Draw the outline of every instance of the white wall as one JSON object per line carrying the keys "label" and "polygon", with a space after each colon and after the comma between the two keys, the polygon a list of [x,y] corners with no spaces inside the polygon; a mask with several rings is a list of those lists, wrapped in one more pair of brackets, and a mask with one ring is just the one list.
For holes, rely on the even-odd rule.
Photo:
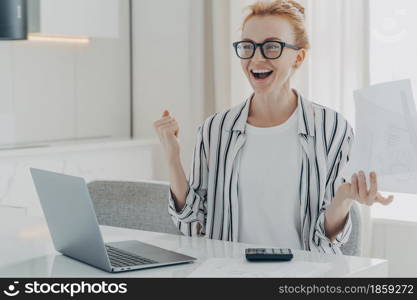
{"label": "white wall", "polygon": [[386,259],[389,261],[389,277],[417,277],[417,261],[416,257],[417,239],[417,223],[397,220],[379,219],[374,219],[372,222],[372,242],[371,257]]}
{"label": "white wall", "polygon": [[[143,0],[133,2],[133,51],[134,59],[133,63],[134,73],[134,138],[144,138],[157,137],[151,124],[161,116],[164,109],[170,110],[180,123],[180,138],[182,150],[182,160],[187,175],[190,168],[191,159],[197,128],[203,119],[202,112],[203,99],[201,95],[202,88],[197,79],[202,77],[201,71],[198,67],[201,62],[201,50],[197,51],[199,44],[196,38],[199,30],[197,17],[201,14],[202,0],[164,0],[159,1]],[[155,179],[167,179],[167,170],[164,158],[160,156]]]}
{"label": "white wall", "polygon": [[128,137],[130,133],[129,33],[129,12],[128,1],[120,1],[119,39],[92,38],[89,44],[75,44],[27,41],[0,41],[0,144],[96,136],[107,136]]}
{"label": "white wall", "polygon": [[20,208],[30,215],[41,215],[41,209],[29,168],[38,168],[71,175],[83,177],[87,182],[95,180],[134,180],[148,180],[152,178],[152,148],[156,141],[151,140],[118,140],[92,141],[77,143],[57,143],[47,147],[0,151],[0,212],[6,207],[9,211]]}

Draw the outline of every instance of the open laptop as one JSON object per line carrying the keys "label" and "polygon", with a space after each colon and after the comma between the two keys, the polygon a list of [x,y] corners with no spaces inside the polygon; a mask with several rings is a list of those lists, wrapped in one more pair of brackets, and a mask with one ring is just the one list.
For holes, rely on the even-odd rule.
{"label": "open laptop", "polygon": [[147,244],[134,240],[108,243],[104,243],[99,227],[93,206],[85,180],[81,178],[38,169],[30,168],[31,173],[52,238],[56,250],[67,256],[96,267],[109,272],[118,272],[192,262],[195,258]]}

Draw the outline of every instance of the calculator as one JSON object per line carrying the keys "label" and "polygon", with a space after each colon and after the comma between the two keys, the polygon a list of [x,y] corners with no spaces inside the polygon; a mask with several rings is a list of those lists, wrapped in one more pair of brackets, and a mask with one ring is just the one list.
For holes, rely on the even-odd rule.
{"label": "calculator", "polygon": [[293,253],[292,255],[291,249],[279,248],[249,248],[245,249],[245,255],[247,260],[252,261],[288,261],[292,259],[293,257]]}

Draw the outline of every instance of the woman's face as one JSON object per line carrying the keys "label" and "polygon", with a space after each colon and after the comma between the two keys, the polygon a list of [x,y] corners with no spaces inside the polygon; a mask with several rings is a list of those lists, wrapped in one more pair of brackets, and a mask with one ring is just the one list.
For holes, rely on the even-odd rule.
{"label": "woman's face", "polygon": [[[285,47],[281,56],[277,59],[265,59],[262,55],[258,46],[254,55],[251,59],[241,59],[241,63],[243,70],[248,78],[253,89],[257,94],[268,93],[280,90],[283,85],[289,80],[293,72],[293,68],[298,67],[304,59],[305,53],[305,49],[295,50]],[[291,23],[285,18],[278,16],[256,16],[249,19],[245,24],[242,33],[242,40],[249,40],[257,43],[261,43],[267,40],[279,40],[294,45],[295,39]],[[255,78],[254,71],[262,71],[273,71],[265,79]]]}

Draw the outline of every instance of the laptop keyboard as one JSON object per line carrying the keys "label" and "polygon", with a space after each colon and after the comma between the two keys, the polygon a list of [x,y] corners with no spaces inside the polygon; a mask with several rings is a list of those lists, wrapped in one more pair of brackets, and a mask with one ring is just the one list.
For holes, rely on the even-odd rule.
{"label": "laptop keyboard", "polygon": [[158,263],[158,262],[142,257],[138,255],[133,255],[127,252],[117,248],[107,245],[105,245],[110,261],[111,265],[115,267],[123,267],[140,265],[153,264]]}

